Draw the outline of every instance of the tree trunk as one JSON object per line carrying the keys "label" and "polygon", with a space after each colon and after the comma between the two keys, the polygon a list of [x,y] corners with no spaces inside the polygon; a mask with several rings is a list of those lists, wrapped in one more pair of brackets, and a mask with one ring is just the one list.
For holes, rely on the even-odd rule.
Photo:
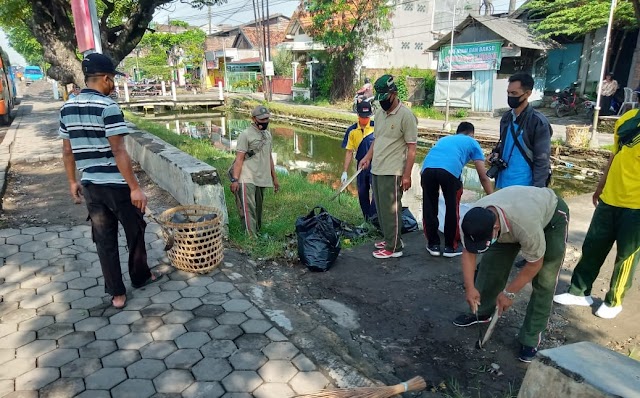
{"label": "tree trunk", "polygon": [[351,98],[354,94],[355,69],[356,63],[355,59],[353,59],[347,56],[346,51],[334,53],[330,62],[333,72],[333,83],[330,94],[332,100],[337,101]]}

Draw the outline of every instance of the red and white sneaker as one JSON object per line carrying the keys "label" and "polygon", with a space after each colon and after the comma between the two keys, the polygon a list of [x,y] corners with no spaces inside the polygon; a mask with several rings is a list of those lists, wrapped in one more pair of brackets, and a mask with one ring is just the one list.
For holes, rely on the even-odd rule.
{"label": "red and white sneaker", "polygon": [[[379,241],[381,242],[376,242],[374,243],[374,247],[377,249],[385,249],[386,245],[386,242],[384,241]],[[402,249],[404,248],[404,244],[402,240],[401,241],[400,248]]]}
{"label": "red and white sneaker", "polygon": [[404,254],[403,253],[402,251],[392,252],[388,250],[384,249],[380,249],[373,252],[373,256],[376,258],[380,259],[395,258],[400,257]]}

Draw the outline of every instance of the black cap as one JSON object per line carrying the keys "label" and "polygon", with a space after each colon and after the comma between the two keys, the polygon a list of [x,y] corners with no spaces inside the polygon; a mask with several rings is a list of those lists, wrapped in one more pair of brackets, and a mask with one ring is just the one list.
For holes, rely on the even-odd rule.
{"label": "black cap", "polygon": [[82,64],[82,69],[85,76],[100,74],[108,74],[119,75],[124,76],[125,74],[121,72],[116,70],[114,65],[111,59],[104,55],[99,53],[93,53],[88,55],[83,59]]}
{"label": "black cap", "polygon": [[372,109],[370,102],[366,100],[361,100],[357,105],[357,112],[358,116],[363,117],[369,117],[373,114]]}
{"label": "black cap", "polygon": [[474,207],[467,212],[464,217],[461,226],[464,235],[464,239],[463,243],[466,250],[472,253],[480,253],[484,251],[488,248],[493,237],[493,228],[496,220],[496,216],[491,210],[481,207]]}

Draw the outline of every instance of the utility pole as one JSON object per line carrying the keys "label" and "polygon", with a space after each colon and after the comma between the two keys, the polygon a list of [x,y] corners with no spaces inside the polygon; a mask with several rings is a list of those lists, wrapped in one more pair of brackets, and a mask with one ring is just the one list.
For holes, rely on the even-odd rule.
{"label": "utility pole", "polygon": [[516,0],[510,0],[509,5],[509,14],[512,14],[516,9]]}
{"label": "utility pole", "polygon": [[[270,30],[270,19],[269,4],[269,0],[266,0],[267,16],[267,46],[268,60],[271,61],[271,55],[270,50],[271,52]],[[272,101],[273,84],[272,80],[272,76],[268,76],[269,86],[269,101]]]}
{"label": "utility pole", "polygon": [[208,35],[210,35],[212,30],[212,7],[210,4],[208,7]]}

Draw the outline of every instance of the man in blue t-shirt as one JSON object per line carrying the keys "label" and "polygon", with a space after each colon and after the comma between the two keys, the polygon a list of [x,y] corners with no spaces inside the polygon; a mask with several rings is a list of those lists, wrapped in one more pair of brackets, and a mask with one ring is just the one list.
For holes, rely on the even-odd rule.
{"label": "man in blue t-shirt", "polygon": [[[459,204],[463,189],[461,178],[463,167],[470,161],[474,161],[480,181],[486,193],[491,195],[493,188],[490,180],[487,176],[484,163],[485,159],[479,143],[473,138],[474,132],[474,126],[467,122],[461,122],[455,135],[443,137],[430,149],[422,165],[421,182],[423,193],[423,227],[427,242],[427,251],[434,256],[454,257],[463,253],[457,250],[459,238]],[[440,188],[442,190],[446,208],[444,232],[445,242],[445,249],[441,251],[440,238],[438,231],[438,202]]]}

